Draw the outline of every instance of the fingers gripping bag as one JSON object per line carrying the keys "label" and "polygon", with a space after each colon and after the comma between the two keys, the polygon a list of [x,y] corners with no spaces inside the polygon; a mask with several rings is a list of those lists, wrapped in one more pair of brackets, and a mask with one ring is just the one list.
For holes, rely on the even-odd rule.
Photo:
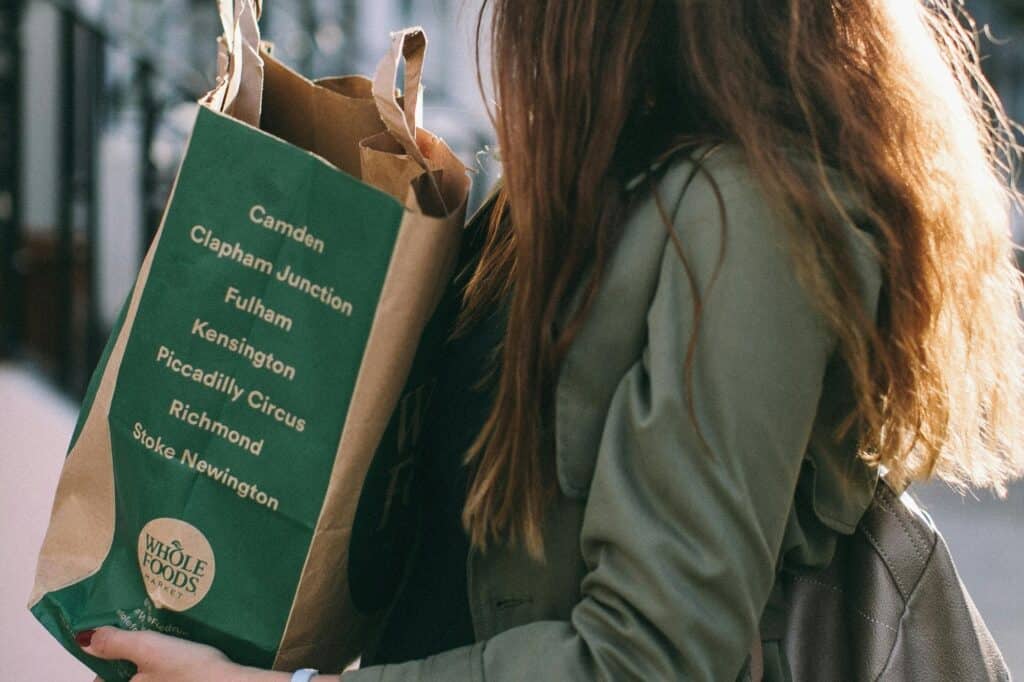
{"label": "fingers gripping bag", "polygon": [[[158,631],[213,645],[241,664],[263,667],[341,671],[372,635],[386,598],[350,588],[350,539],[363,485],[394,489],[395,473],[408,468],[429,386],[430,355],[442,338],[431,319],[455,267],[469,186],[466,170],[441,139],[420,128],[420,78],[427,39],[417,27],[396,32],[372,80],[357,75],[311,82],[280,64],[262,47],[253,0],[219,4],[222,25],[217,86],[199,102],[197,118],[162,220],[89,387],[60,478],[29,604],[32,613],[67,649],[107,680],[126,680],[135,672],[128,662],[107,662],[85,655],[74,641],[74,632],[103,625]],[[358,510],[380,521],[379,553],[389,552],[388,508]],[[405,58],[404,98],[397,94],[394,79]]]}

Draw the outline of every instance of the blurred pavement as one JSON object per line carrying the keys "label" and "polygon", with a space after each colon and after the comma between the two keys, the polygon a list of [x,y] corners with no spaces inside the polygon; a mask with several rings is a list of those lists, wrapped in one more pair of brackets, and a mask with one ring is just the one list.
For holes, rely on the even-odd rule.
{"label": "blurred pavement", "polygon": [[61,647],[28,612],[27,602],[33,583],[36,559],[48,521],[53,495],[63,459],[77,417],[77,407],[27,370],[0,363],[0,473],[0,575],[0,660],[4,661],[0,679],[16,681],[88,682],[96,677]]}
{"label": "blurred pavement", "polygon": [[912,493],[931,516],[945,539],[961,577],[1002,651],[1012,673],[1016,676],[1024,676],[1024,483],[1018,481],[1010,489],[1005,500],[998,500],[986,491],[962,497],[941,484],[911,487]]}
{"label": "blurred pavement", "polygon": [[[62,460],[74,425],[78,407],[32,373],[17,366],[0,364],[0,462],[0,567],[0,660],[4,661],[0,676],[4,680],[91,681],[91,674],[57,644],[30,615],[25,604],[32,585],[36,557],[44,533]],[[941,485],[917,486],[915,494],[943,532],[963,579],[1014,672],[1024,675],[1024,498],[1024,484],[1016,484],[1005,501],[997,501],[987,494],[962,499]]]}

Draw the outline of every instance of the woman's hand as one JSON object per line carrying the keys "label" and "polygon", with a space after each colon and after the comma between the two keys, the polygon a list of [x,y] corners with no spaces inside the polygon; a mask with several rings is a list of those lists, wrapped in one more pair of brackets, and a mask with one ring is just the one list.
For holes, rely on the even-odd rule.
{"label": "woman's hand", "polygon": [[102,627],[92,631],[83,631],[75,637],[84,652],[96,657],[109,660],[128,660],[138,667],[138,674],[132,678],[133,682],[197,682],[211,680],[227,682],[287,682],[290,678],[287,673],[273,672],[244,667],[232,662],[221,652],[213,647],[150,631],[126,631],[111,627]]}

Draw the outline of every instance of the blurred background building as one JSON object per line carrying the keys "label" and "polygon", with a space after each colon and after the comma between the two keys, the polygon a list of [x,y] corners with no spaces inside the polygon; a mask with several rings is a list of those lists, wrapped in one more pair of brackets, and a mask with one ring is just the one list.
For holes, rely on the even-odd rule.
{"label": "blurred background building", "polygon": [[[219,21],[213,0],[37,0],[8,2],[0,9],[0,116],[3,123],[0,180],[0,230],[3,240],[2,352],[30,361],[72,396],[80,397],[159,220],[190,131],[197,100],[213,83]],[[471,41],[475,14],[464,0],[277,0],[265,3],[262,30],[280,58],[309,77],[372,72],[387,44],[389,30],[411,24],[423,24],[431,41],[425,75],[425,121],[471,166],[487,166],[482,153],[491,143],[490,127],[477,89]],[[477,194],[487,189],[486,175],[475,182]]]}
{"label": "blurred background building", "polygon": [[[8,679],[43,678],[35,646],[21,647],[27,627],[41,643],[47,636],[29,620],[22,604],[29,590],[32,566],[76,407],[159,220],[190,131],[198,97],[212,86],[219,24],[213,0],[4,0],[0,5],[0,494],[0,546],[22,543],[27,561],[15,578],[0,580],[0,654],[19,651],[26,675]],[[279,58],[310,77],[371,72],[385,49],[389,29],[421,23],[431,39],[425,78],[425,125],[446,139],[469,167],[477,168],[474,203],[496,178],[492,135],[477,85],[473,49],[476,2],[455,0],[266,0],[262,25]],[[1024,581],[1018,576],[1024,560],[1024,492],[1018,485],[1006,502],[963,500],[933,486],[920,493],[947,536],[968,585],[1014,668],[1024,675]],[[986,70],[1015,120],[1024,120],[1024,0],[971,0],[966,3],[981,25],[991,26],[992,40],[983,40]],[[71,679],[54,673],[48,679]]]}

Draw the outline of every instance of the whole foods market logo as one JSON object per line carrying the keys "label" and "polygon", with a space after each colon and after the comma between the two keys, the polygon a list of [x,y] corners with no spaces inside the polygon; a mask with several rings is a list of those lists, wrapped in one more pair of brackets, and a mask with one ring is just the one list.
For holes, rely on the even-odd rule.
{"label": "whole foods market logo", "polygon": [[192,608],[206,596],[213,582],[215,571],[215,562],[212,548],[204,535],[189,523],[174,518],[158,518],[150,521],[143,527],[138,540],[138,556],[141,573],[148,594],[157,607],[181,612]]}

